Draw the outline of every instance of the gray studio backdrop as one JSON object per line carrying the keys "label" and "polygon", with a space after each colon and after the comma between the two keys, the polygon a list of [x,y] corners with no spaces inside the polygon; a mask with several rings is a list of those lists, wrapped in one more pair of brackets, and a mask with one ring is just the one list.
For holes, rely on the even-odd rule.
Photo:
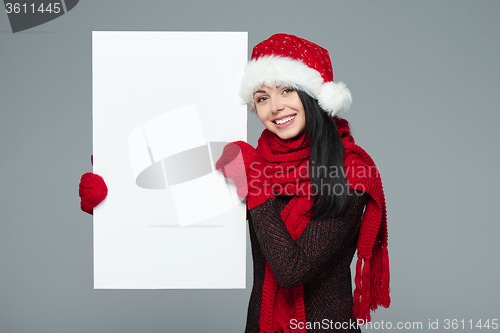
{"label": "gray studio backdrop", "polygon": [[[286,32],[312,40],[330,51],[336,79],[345,82],[352,91],[354,102],[347,116],[356,141],[371,154],[380,169],[387,197],[391,270],[392,304],[389,309],[379,309],[373,317],[374,322],[421,322],[427,332],[429,322],[438,322],[440,331],[445,328],[446,319],[456,319],[460,326],[457,331],[468,331],[469,321],[500,318],[498,303],[500,297],[498,257],[500,247],[497,241],[500,229],[497,209],[500,203],[498,167],[500,67],[500,1],[494,1],[237,1],[107,1],[85,0],[61,17],[32,29],[12,34],[6,12],[0,13],[0,332],[243,332],[252,277],[250,249],[247,258],[247,290],[93,290],[92,218],[79,210],[78,184],[80,175],[91,170],[92,137],[91,114],[91,31],[98,30],[248,31],[250,48],[273,33]],[[249,143],[255,146],[263,127],[255,117],[249,116]],[[194,85],[193,90],[207,88]]]}

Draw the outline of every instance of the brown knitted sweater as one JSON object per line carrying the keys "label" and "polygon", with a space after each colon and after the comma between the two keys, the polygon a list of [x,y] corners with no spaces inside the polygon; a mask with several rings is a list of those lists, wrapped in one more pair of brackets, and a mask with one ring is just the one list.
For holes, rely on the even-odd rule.
{"label": "brown knitted sweater", "polygon": [[267,260],[280,286],[284,288],[291,288],[304,284],[304,299],[306,320],[312,328],[306,332],[361,332],[345,324],[343,329],[335,330],[335,323],[338,322],[337,327],[345,322],[349,323],[355,321],[352,317],[353,300],[351,282],[350,266],[355,250],[364,207],[368,198],[367,194],[355,195],[353,194],[345,211],[337,218],[311,219],[298,240],[294,241],[282,221],[280,214],[292,197],[281,196],[270,198],[263,204],[253,208],[248,216],[254,271],[254,279],[247,317],[246,333],[259,333],[260,310],[265,272],[265,264]]}

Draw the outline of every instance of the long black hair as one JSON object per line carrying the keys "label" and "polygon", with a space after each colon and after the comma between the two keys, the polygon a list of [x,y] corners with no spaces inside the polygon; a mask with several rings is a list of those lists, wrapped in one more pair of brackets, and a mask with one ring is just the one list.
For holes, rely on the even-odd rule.
{"label": "long black hair", "polygon": [[317,100],[313,98],[304,92],[298,89],[297,92],[304,107],[306,123],[304,140],[311,136],[310,147],[309,177],[312,185],[312,190],[314,197],[313,206],[309,212],[314,212],[314,218],[321,218],[338,215],[344,211],[347,205],[349,197],[348,190],[348,185],[344,170],[344,149],[342,141],[333,118],[328,115],[319,105]]}

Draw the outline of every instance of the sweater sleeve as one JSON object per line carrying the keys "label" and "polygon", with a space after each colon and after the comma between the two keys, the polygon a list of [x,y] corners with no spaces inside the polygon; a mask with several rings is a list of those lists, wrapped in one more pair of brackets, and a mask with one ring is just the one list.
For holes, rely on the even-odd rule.
{"label": "sweater sleeve", "polygon": [[284,288],[291,288],[304,284],[317,273],[325,263],[331,263],[342,249],[344,244],[357,235],[364,207],[367,201],[368,195],[364,193],[360,194],[353,194],[344,212],[340,216],[321,219],[311,219],[301,235],[296,241],[292,238],[282,220],[280,214],[281,210],[274,198],[270,198],[264,203],[250,210],[250,214],[257,238],[263,253],[280,286]]}

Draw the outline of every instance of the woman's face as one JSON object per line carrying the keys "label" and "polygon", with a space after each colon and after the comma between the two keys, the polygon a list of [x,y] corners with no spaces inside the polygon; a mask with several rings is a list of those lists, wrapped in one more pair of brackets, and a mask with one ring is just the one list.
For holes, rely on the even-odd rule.
{"label": "woman's face", "polygon": [[282,139],[291,139],[303,133],[305,129],[305,112],[301,101],[297,93],[294,89],[285,86],[273,87],[263,85],[254,93],[253,97],[258,117],[267,129],[277,135]]}

